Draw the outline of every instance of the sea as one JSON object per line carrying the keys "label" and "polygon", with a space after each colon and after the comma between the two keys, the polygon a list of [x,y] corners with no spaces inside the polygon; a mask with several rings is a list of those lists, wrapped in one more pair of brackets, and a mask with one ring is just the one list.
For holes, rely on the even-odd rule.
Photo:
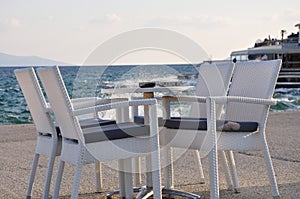
{"label": "sea", "polygon": [[[113,95],[101,93],[101,90],[106,89],[132,87],[137,87],[140,82],[156,82],[157,84],[166,85],[174,84],[179,85],[188,85],[192,86],[196,85],[196,76],[192,75],[197,73],[197,66],[190,64],[172,64],[170,65],[128,65],[100,66],[64,66],[60,67],[60,70],[69,94],[71,98],[86,97],[94,97],[109,98]],[[33,123],[33,121],[19,85],[14,74],[14,70],[22,67],[16,67],[8,66],[6,67],[0,67],[0,125],[25,124]],[[300,88],[281,88],[276,89],[273,97],[278,100],[277,105],[271,107],[271,112],[286,111],[295,111],[300,110]],[[193,91],[187,91],[179,94],[187,94],[194,95]],[[175,109],[175,115],[180,114],[181,109]],[[177,77],[187,74],[191,74],[182,79]],[[160,95],[167,94],[165,93],[161,93]]]}

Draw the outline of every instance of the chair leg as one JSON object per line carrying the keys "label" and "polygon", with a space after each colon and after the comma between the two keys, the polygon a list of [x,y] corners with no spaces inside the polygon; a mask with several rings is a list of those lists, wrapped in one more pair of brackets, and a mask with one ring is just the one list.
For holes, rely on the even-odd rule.
{"label": "chair leg", "polygon": [[78,197],[78,195],[80,183],[81,176],[83,165],[82,161],[78,161],[77,165],[76,163],[76,168],[73,184],[72,188],[71,199],[77,199]]}
{"label": "chair leg", "polygon": [[215,199],[219,199],[219,187],[218,170],[218,165],[217,152],[215,147],[213,147],[209,154],[210,170],[210,198]]}
{"label": "chair leg", "polygon": [[209,108],[208,117],[208,129],[207,133],[208,139],[207,138],[208,143],[208,147],[210,147],[206,149],[209,150],[209,155],[208,153],[209,158],[210,182],[210,198],[215,199],[219,199],[219,185],[218,164],[218,147],[216,127],[216,122],[214,122],[216,118],[216,111],[215,107],[216,107],[215,101],[208,97],[207,102],[207,108]]}
{"label": "chair leg", "polygon": [[[157,199],[161,199],[162,197],[161,181],[161,177],[160,166],[161,166],[160,159],[160,152],[159,150],[155,151],[153,149],[153,151],[151,154],[151,168],[152,178],[153,194],[153,198]],[[153,145],[159,144],[154,142],[156,141],[154,141]]]}
{"label": "chair leg", "polygon": [[232,151],[226,151],[225,153],[228,160],[230,171],[233,182],[234,189],[235,193],[239,193],[240,191],[240,187],[239,183],[238,178],[236,167],[236,162],[235,164],[234,156]]}
{"label": "chair leg", "polygon": [[31,198],[31,194],[34,180],[35,176],[38,163],[39,159],[39,157],[40,155],[36,153],[35,153],[33,161],[31,170],[30,175],[29,182],[27,190],[27,194],[26,194],[28,199]]}
{"label": "chair leg", "polygon": [[196,161],[198,169],[199,169],[200,183],[200,184],[204,184],[205,183],[204,178],[204,174],[202,164],[199,150],[195,150],[194,153],[196,157]]}
{"label": "chair leg", "polygon": [[173,149],[171,147],[167,147],[167,148],[164,152],[163,150],[165,159],[167,161],[166,166],[165,172],[166,184],[166,189],[173,189],[174,187],[174,179],[173,162]]}
{"label": "chair leg", "polygon": [[270,155],[268,146],[265,137],[263,140],[263,150],[266,164],[269,176],[269,179],[272,187],[273,195],[274,198],[280,198],[279,192],[275,175],[275,173],[272,162],[271,157]]}
{"label": "chair leg", "polygon": [[125,177],[124,166],[125,168],[124,164],[124,160],[123,159],[119,159],[121,160],[118,160],[118,165],[119,169],[118,167],[119,171],[118,173],[119,175],[119,198],[125,198],[125,191],[126,193],[125,186]]}
{"label": "chair leg", "polygon": [[152,174],[151,169],[152,163],[151,156],[147,155],[145,156],[146,162],[146,187],[152,187]]}
{"label": "chair leg", "polygon": [[57,144],[53,144],[52,152],[49,158],[47,171],[45,183],[44,188],[43,197],[44,199],[48,199],[51,183],[52,176],[54,163],[55,161],[57,150]]}
{"label": "chair leg", "polygon": [[225,173],[227,184],[228,189],[233,189],[233,184],[232,180],[231,171],[228,164],[228,159],[227,161],[226,155],[224,151],[219,151],[221,161],[222,161],[223,166],[225,169]]}
{"label": "chair leg", "polygon": [[135,176],[134,181],[135,186],[139,186],[143,183],[140,182],[142,182],[141,171],[141,157],[135,157],[137,158],[133,158],[134,166],[134,172]]}
{"label": "chair leg", "polygon": [[59,194],[59,191],[62,177],[65,163],[64,161],[60,160],[58,169],[57,174],[55,185],[54,190],[53,197],[54,199],[58,198]]}
{"label": "chair leg", "polygon": [[125,171],[124,175],[125,183],[125,194],[126,198],[133,198],[133,183],[132,166],[132,159],[128,158],[130,159],[125,159],[124,162],[124,167]]}
{"label": "chair leg", "polygon": [[95,163],[95,178],[96,184],[95,182],[96,186],[96,192],[102,192],[103,190],[102,172],[102,165],[99,161],[99,163]]}

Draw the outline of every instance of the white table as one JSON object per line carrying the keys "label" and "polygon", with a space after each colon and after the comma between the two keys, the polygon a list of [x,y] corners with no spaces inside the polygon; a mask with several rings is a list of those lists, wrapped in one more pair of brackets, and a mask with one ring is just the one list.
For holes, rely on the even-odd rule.
{"label": "white table", "polygon": [[[134,93],[144,93],[144,99],[145,98],[150,98],[152,97],[147,95],[153,93],[154,95],[154,92],[180,92],[194,89],[194,86],[175,86],[173,87],[158,87],[142,88],[138,87],[134,88],[123,88],[107,89],[103,89],[102,88],[101,93],[106,94],[117,94]],[[147,96],[145,96],[146,93]],[[153,95],[152,98],[154,97]]]}
{"label": "white table", "polygon": [[[168,92],[177,93],[194,89],[196,87],[192,86],[178,86],[164,87],[154,86],[156,87],[139,88],[141,87],[131,88],[123,88],[107,89],[103,89],[102,88],[101,93],[106,94],[122,94],[139,93],[143,93],[144,100],[145,99],[154,98],[154,93],[157,92],[163,92],[167,93]],[[149,111],[147,107],[148,106],[145,106],[144,110],[145,120],[144,118],[145,124],[148,124],[149,123],[148,112]]]}
{"label": "white table", "polygon": [[[154,98],[154,93],[157,92],[165,92],[178,93],[191,90],[195,88],[194,86],[182,86],[162,87],[158,87],[154,86],[156,87],[139,88],[141,87],[131,88],[123,88],[107,89],[103,89],[102,88],[101,93],[106,94],[118,94],[143,93],[144,100],[145,99]],[[142,187],[140,192],[137,197],[138,198],[146,198],[150,196],[151,196],[152,192],[151,193],[152,188],[148,185],[152,184],[151,181],[152,183],[151,175],[146,174],[147,181],[147,185]],[[164,193],[172,195],[176,195],[189,198],[198,199],[199,197],[200,196],[191,193],[183,192],[176,190],[169,190],[163,189]],[[145,105],[144,112],[144,120],[145,124],[149,124],[149,117],[148,115],[149,111],[147,107]],[[133,190],[137,190],[136,188]],[[150,166],[150,163],[146,163],[149,164]]]}

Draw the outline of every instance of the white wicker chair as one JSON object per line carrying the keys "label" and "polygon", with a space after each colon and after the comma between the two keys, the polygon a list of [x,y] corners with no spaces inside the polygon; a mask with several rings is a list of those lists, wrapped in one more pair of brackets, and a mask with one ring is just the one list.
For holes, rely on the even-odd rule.
{"label": "white wicker chair", "polygon": [[[211,126],[210,130],[211,136],[217,138],[212,140],[214,145],[213,150],[236,150],[240,151],[255,150],[259,150],[263,152],[268,172],[274,198],[279,198],[279,193],[274,171],[265,133],[267,120],[270,106],[276,104],[276,101],[272,99],[278,76],[281,66],[281,60],[275,60],[271,61],[265,61],[259,62],[255,61],[251,62],[241,62],[237,63],[232,82],[228,96],[214,97],[210,97],[208,100],[208,108],[210,111],[210,116],[208,122]],[[250,132],[246,132],[236,128],[235,124],[230,124],[229,129],[223,132],[217,131],[216,126],[215,107],[219,104],[225,105],[225,120],[229,121],[233,121],[257,123],[257,130]],[[215,166],[214,175],[211,175],[211,186],[213,186],[215,191],[214,195],[218,197],[218,178],[217,155],[211,164]]]}
{"label": "white wicker chair", "polygon": [[48,198],[53,168],[55,157],[60,154],[61,143],[58,138],[58,134],[54,125],[44,97],[34,72],[32,68],[28,68],[26,69],[15,70],[15,74],[16,76],[25,98],[35,125],[36,129],[38,133],[36,147],[30,175],[30,178],[27,191],[27,198],[31,198],[31,193],[36,171],[40,155],[44,155],[49,157],[48,165],[43,194],[43,198]]}
{"label": "white wicker chair", "polygon": [[[211,64],[209,63],[202,64],[199,69],[199,75],[196,87],[196,96],[206,97],[209,96],[217,96],[226,95],[229,87],[230,82],[234,68],[234,64],[228,60],[224,62],[219,62]],[[192,96],[163,96],[163,107],[165,107],[166,118],[175,122],[187,119],[196,118],[206,118],[206,105],[193,102],[194,101]],[[171,117],[171,105],[172,101],[179,102],[191,103],[191,109],[190,118],[179,118]],[[164,159],[170,161],[166,163],[167,167],[166,177],[167,183],[167,189],[173,189],[174,185],[173,179],[174,173],[172,164],[173,160],[172,156],[171,147],[169,150],[164,150],[166,156],[168,157]],[[195,154],[197,164],[199,169],[200,183],[204,182],[204,177],[199,150],[195,150],[194,154]],[[226,177],[229,188],[232,186],[231,178],[229,175],[229,168]],[[208,85],[216,85],[217,89],[210,87]],[[225,157],[224,162],[226,166],[228,165]],[[177,129],[173,129],[173,133],[176,133]],[[221,113],[219,112],[219,118]],[[202,99],[205,101],[205,98]],[[167,131],[171,131],[170,129]]]}
{"label": "white wicker chair", "polygon": [[[28,106],[38,133],[37,136],[37,141],[34,158],[32,165],[28,187],[27,192],[27,198],[31,198],[31,193],[34,181],[36,171],[40,155],[43,155],[49,157],[48,165],[43,194],[43,198],[48,198],[50,187],[50,185],[55,157],[60,155],[61,149],[61,139],[59,136],[59,128],[55,125],[52,117],[51,116],[51,108],[46,101],[33,68],[26,68],[24,69],[17,69],[14,71]],[[106,99],[100,99],[92,97],[90,98],[78,98],[73,100],[76,109],[92,106],[96,104],[106,104],[111,102],[113,100]],[[80,120],[81,127],[88,128],[98,125],[112,124],[116,121],[106,120],[102,120],[94,117]],[[102,191],[102,180],[100,171],[101,167],[100,163],[95,165],[96,177],[96,191],[98,192]],[[120,98],[113,101],[123,101],[128,99]]]}
{"label": "white wicker chair", "polygon": [[[217,62],[212,64],[208,63],[202,64],[199,69],[199,78],[196,87],[196,95],[198,96],[221,95],[226,95],[229,87],[230,82],[234,67],[234,64],[230,61],[221,61],[223,62]],[[206,118],[206,105],[196,103],[192,105],[192,112],[190,116],[193,117]],[[215,74],[218,74],[224,85],[223,87],[219,87],[220,89],[211,93],[205,85],[213,82],[210,81],[214,81],[215,78],[208,78],[215,75]],[[197,166],[199,169],[200,183],[204,183],[204,175],[200,155],[198,150],[195,150],[194,154],[196,159]],[[170,171],[165,172],[167,175],[166,179],[168,180],[167,185],[168,189],[169,188],[173,187],[173,173],[172,166],[169,164],[168,170]],[[139,116],[137,107],[133,107],[133,117],[135,122],[142,123],[144,122],[144,116]],[[173,101],[178,101],[178,98],[175,96],[164,96],[164,101],[169,104]],[[227,177],[227,182],[229,187],[232,188],[231,176],[229,176],[229,167],[227,173],[226,171]],[[158,122],[160,127],[163,127],[164,123],[164,118],[159,118]],[[171,110],[169,105],[164,107],[168,109],[166,111],[168,114],[167,118],[171,118],[170,114]],[[227,161],[226,156],[222,156],[226,159],[224,159],[225,166],[227,166]],[[182,96],[180,96],[181,101],[185,101],[185,98]],[[171,161],[172,156],[165,159]],[[187,101],[189,101],[190,97],[187,97]],[[180,118],[176,117],[176,121]],[[175,193],[173,189],[171,193]]]}
{"label": "white wicker chair", "polygon": [[[156,100],[141,100],[125,102],[121,102],[97,106],[90,108],[75,110],[70,100],[60,73],[58,67],[38,68],[38,73],[43,84],[62,134],[62,149],[56,183],[53,197],[57,198],[59,193],[59,189],[65,162],[76,165],[76,171],[72,189],[71,198],[77,198],[83,164],[99,162],[111,160],[119,160],[119,166],[123,169],[130,166],[132,157],[144,156],[150,152],[153,184],[153,189],[155,198],[161,198],[160,175],[160,164],[158,134],[158,128],[156,118]],[[78,120],[78,116],[82,114],[92,113],[96,111],[103,111],[112,109],[116,109],[120,111],[118,122],[128,121],[129,115],[128,106],[143,105],[149,106],[150,121],[150,125],[137,125],[133,123],[120,123],[116,125],[108,125],[104,127],[98,127],[87,129],[82,129],[79,124]],[[133,198],[132,180],[130,170],[124,171],[120,170],[120,197]]]}
{"label": "white wicker chair", "polygon": [[[169,146],[193,149],[198,149],[209,154],[210,168],[210,190],[211,198],[219,198],[218,169],[217,150],[262,150],[264,153],[274,197],[279,197],[279,194],[265,135],[266,122],[270,105],[275,104],[272,98],[276,82],[281,65],[281,60],[272,60],[274,61],[254,62],[240,62],[236,64],[228,96],[213,96],[207,97],[208,116],[208,120],[204,122],[200,121],[182,122],[175,135],[169,128],[165,128],[161,133]],[[219,120],[218,115],[220,110],[225,111],[223,120]],[[203,97],[196,97],[190,101],[204,102]],[[207,125],[204,128],[200,125]]]}

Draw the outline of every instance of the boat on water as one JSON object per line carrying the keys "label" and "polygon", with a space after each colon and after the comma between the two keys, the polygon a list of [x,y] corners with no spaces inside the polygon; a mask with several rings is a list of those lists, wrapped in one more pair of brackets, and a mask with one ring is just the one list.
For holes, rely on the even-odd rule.
{"label": "boat on water", "polygon": [[271,39],[270,37],[263,40],[258,40],[253,47],[243,50],[233,51],[230,56],[231,60],[236,61],[261,60],[265,60],[282,59],[282,66],[277,83],[276,87],[279,88],[281,87],[286,88],[300,88],[300,28],[300,23],[295,25],[299,30],[296,34],[293,33],[284,38],[285,30],[281,30],[281,39]]}

